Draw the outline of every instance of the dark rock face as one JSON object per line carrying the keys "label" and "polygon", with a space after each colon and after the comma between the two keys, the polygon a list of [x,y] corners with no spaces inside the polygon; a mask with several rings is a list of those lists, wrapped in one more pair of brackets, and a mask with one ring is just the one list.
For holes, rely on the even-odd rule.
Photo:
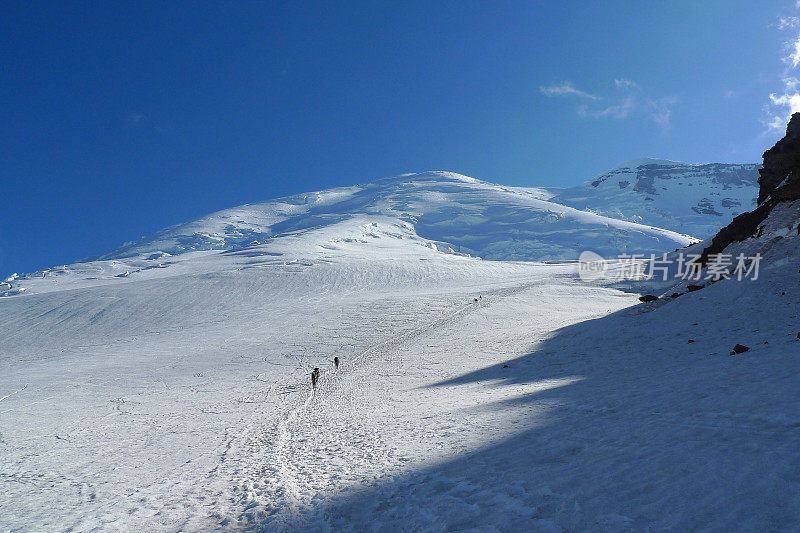
{"label": "dark rock face", "polygon": [[749,351],[750,348],[747,346],[739,344],[736,344],[731,352],[731,355],[745,353],[743,352]]}
{"label": "dark rock face", "polygon": [[763,167],[759,172],[760,176],[758,180],[760,187],[758,201],[759,205],[777,190],[784,180],[797,182],[800,177],[800,113],[794,113],[788,125],[785,137],[781,139],[771,148],[763,154]]}
{"label": "dark rock face", "polygon": [[[635,186],[634,185],[634,190],[638,192],[643,192],[649,194],[657,194],[654,184],[654,176],[650,175],[644,175],[643,176],[641,172],[637,174],[637,182]],[[644,168],[650,167],[652,165],[646,165]]]}
{"label": "dark rock face", "polygon": [[658,296],[657,296],[649,294],[648,295],[644,295],[639,297],[640,302],[648,302],[655,301],[659,299]]}
{"label": "dark rock face", "polygon": [[693,211],[699,214],[708,214],[718,216],[722,216],[722,214],[715,210],[711,201],[707,198],[703,198],[698,204],[697,206],[691,207]]}
{"label": "dark rock face", "polygon": [[773,202],[767,202],[762,204],[753,211],[744,213],[735,217],[729,225],[720,230],[718,234],[713,238],[709,246],[704,250],[699,261],[703,264],[707,262],[710,255],[720,253],[731,243],[744,240],[756,234],[758,228],[769,214],[774,206]]}
{"label": "dark rock face", "polygon": [[741,206],[741,202],[738,201],[733,199],[726,198],[721,201],[721,205],[724,207],[728,208],[738,206],[736,207]]}
{"label": "dark rock face", "polygon": [[701,256],[700,263],[706,263],[710,255],[722,252],[729,244],[746,239],[755,235],[759,227],[778,203],[791,200],[800,199],[800,113],[794,113],[789,122],[785,136],[763,154],[763,168],[759,170],[760,176],[758,180],[760,187],[758,199],[758,206],[755,210],[739,215],[716,235]]}

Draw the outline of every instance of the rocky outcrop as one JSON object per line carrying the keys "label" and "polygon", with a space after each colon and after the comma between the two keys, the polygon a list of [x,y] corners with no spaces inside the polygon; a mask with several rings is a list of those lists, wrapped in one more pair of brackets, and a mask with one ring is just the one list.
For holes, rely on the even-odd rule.
{"label": "rocky outcrop", "polygon": [[759,170],[759,177],[758,182],[760,187],[758,199],[759,205],[772,196],[790,182],[797,183],[800,178],[800,113],[794,113],[787,126],[786,135],[773,146],[763,154],[763,168]]}
{"label": "rocky outcrop", "polygon": [[736,344],[733,349],[730,353],[730,355],[732,355],[744,353],[750,350],[751,349],[747,346],[740,344]]}
{"label": "rocky outcrop", "polygon": [[756,209],[742,214],[734,218],[730,224],[718,232],[701,256],[701,262],[706,263],[710,255],[722,252],[728,245],[757,235],[759,227],[772,211],[775,206],[781,202],[800,199],[800,113],[794,113],[789,122],[785,136],[763,154],[763,167],[759,171],[759,187],[758,205]]}

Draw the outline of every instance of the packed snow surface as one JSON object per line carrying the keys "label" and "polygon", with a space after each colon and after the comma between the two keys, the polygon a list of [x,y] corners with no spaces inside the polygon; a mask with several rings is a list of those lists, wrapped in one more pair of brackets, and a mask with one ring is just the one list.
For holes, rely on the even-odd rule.
{"label": "packed snow surface", "polygon": [[[800,527],[800,413],[797,265],[777,261],[754,282],[723,281],[672,301],[638,305],[635,295],[578,280],[574,263],[497,262],[460,255],[421,230],[414,205],[426,198],[443,210],[454,205],[436,175],[433,186],[407,200],[410,219],[378,213],[358,213],[340,219],[323,209],[314,212],[320,224],[274,228],[310,205],[375,201],[357,187],[309,199],[228,211],[197,226],[176,228],[102,260],[56,268],[6,282],[27,291],[0,300],[0,530],[71,531],[206,531],[210,530],[327,531],[795,530]],[[270,226],[268,242],[218,249],[204,244],[182,254],[183,238],[214,223],[222,236]],[[484,184],[448,177],[453,188],[478,186],[475,206],[486,200]],[[507,194],[517,202],[543,206],[535,191],[525,200],[519,191]],[[308,373],[321,368],[319,389],[311,390]],[[745,355],[728,356],[736,342],[752,347]],[[421,225],[436,237],[437,218]]]}

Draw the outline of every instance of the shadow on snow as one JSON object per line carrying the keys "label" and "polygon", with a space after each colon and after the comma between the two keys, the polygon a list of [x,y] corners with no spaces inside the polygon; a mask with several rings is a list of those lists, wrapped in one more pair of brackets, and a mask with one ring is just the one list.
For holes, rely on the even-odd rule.
{"label": "shadow on snow", "polygon": [[526,355],[431,385],[435,387],[457,387],[474,382],[498,388],[529,386],[531,391],[480,407],[502,413],[508,409],[530,408],[534,416],[524,430],[468,454],[369,487],[322,497],[310,508],[301,511],[296,530],[408,531],[493,530],[622,530],[701,529],[774,530],[795,527],[800,517],[800,419],[786,419],[786,413],[795,413],[800,398],[796,360],[783,353],[752,350],[750,357],[728,357],[727,352],[738,331],[719,331],[725,309],[693,311],[669,305],[644,314],[640,306],[560,329]]}

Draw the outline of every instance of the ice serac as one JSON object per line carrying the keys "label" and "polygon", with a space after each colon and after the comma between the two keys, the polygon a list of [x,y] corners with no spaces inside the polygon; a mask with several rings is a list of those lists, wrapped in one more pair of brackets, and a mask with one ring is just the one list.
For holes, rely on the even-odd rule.
{"label": "ice serac", "polygon": [[794,113],[790,119],[785,136],[763,154],[763,167],[760,171],[759,183],[758,206],[753,210],[739,215],[728,225],[719,231],[704,250],[702,258],[706,261],[711,255],[727,251],[734,244],[753,239],[747,246],[749,252],[763,253],[770,249],[788,234],[797,234],[797,225],[800,214],[796,201],[800,198],[800,113]]}

